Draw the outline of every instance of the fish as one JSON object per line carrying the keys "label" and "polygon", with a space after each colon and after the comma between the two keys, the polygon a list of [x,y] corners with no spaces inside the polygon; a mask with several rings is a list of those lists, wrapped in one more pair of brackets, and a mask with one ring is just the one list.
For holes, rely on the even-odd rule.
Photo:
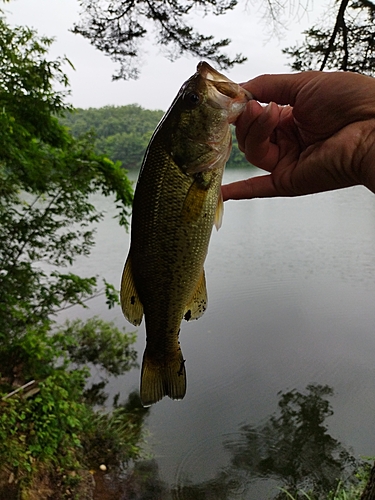
{"label": "fish", "polygon": [[120,295],[122,311],[126,319],[137,327],[145,316],[146,345],[143,357],[141,373],[140,396],[143,406],[147,407],[167,396],[175,400],[183,399],[186,392],[186,368],[179,340],[180,326],[183,319],[189,321],[201,317],[207,308],[207,295],[204,265],[213,226],[220,229],[223,213],[223,200],[221,194],[221,183],[225,165],[229,157],[232,145],[230,124],[234,122],[252,97],[250,93],[214,69],[206,61],[200,61],[195,72],[181,87],[176,97],[153,133],[144,157],[133,199],[130,246],[122,275]]}

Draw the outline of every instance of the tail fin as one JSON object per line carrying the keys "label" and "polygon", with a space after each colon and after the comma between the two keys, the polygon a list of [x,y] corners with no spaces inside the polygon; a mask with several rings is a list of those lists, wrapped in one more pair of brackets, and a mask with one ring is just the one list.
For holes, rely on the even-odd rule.
{"label": "tail fin", "polygon": [[165,396],[169,396],[171,399],[180,400],[185,396],[186,390],[186,374],[182,352],[178,350],[178,354],[176,357],[159,362],[147,354],[147,346],[143,358],[141,377],[141,382],[140,395],[143,406],[146,407],[160,400]]}

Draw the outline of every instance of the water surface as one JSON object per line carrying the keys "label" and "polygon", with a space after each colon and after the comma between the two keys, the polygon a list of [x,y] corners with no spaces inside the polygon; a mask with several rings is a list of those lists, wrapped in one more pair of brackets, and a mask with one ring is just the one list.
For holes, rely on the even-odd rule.
{"label": "water surface", "polygon": [[[186,364],[188,387],[185,399],[177,403],[166,398],[152,407],[148,421],[148,445],[155,457],[160,480],[172,487],[180,487],[174,498],[198,498],[196,493],[186,493],[182,486],[207,484],[215,480],[229,488],[222,498],[261,499],[274,498],[281,483],[274,474],[265,474],[270,480],[259,479],[254,465],[237,467],[235,484],[231,490],[222,478],[232,474],[236,448],[256,449],[254,443],[244,441],[243,427],[248,426],[263,432],[272,415],[276,414],[280,398],[289,391],[308,394],[307,385],[332,387],[335,394],[329,398],[334,412],[322,425],[330,436],[356,457],[375,454],[375,196],[364,188],[357,187],[344,190],[290,199],[273,199],[226,202],[222,229],[214,230],[205,267],[209,301],[205,315],[197,321],[182,323],[180,341]],[[96,202],[108,211],[98,230],[98,243],[91,257],[79,261],[77,271],[89,275],[99,273],[118,286],[130,238],[113,220],[111,201],[98,198]],[[135,330],[123,317],[119,309],[108,311],[102,300],[96,298],[82,316],[97,314]],[[112,394],[120,392],[123,398],[139,385],[139,369],[111,381]],[[225,172],[225,183],[256,174],[256,170]],[[138,328],[137,350],[141,361],[145,342],[144,324]],[[212,484],[199,498],[211,498],[207,491],[213,491]]]}

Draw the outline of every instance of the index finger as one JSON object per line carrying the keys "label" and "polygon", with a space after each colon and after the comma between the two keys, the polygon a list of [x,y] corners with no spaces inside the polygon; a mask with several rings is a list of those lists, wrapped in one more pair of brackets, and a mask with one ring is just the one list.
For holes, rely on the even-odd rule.
{"label": "index finger", "polygon": [[289,105],[294,106],[299,92],[306,84],[306,83],[320,75],[321,75],[321,72],[315,71],[310,71],[306,72],[293,74],[267,74],[259,76],[241,85],[242,87],[251,92],[256,100],[266,103],[273,101],[281,105]]}
{"label": "index finger", "polygon": [[221,190],[223,198],[223,201],[232,200],[236,200],[271,197],[282,196],[277,190],[273,181],[272,175],[268,174],[226,184],[221,186]]}

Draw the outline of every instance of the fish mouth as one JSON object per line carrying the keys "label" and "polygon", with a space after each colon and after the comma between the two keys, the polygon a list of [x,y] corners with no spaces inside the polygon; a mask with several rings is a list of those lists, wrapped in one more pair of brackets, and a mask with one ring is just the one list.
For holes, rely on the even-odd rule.
{"label": "fish mouth", "polygon": [[244,108],[247,102],[253,98],[252,94],[238,84],[234,82],[213,68],[206,61],[201,61],[197,67],[197,73],[206,81],[208,92],[208,100],[211,106],[228,110],[228,117],[229,123],[233,123],[237,118]]}

